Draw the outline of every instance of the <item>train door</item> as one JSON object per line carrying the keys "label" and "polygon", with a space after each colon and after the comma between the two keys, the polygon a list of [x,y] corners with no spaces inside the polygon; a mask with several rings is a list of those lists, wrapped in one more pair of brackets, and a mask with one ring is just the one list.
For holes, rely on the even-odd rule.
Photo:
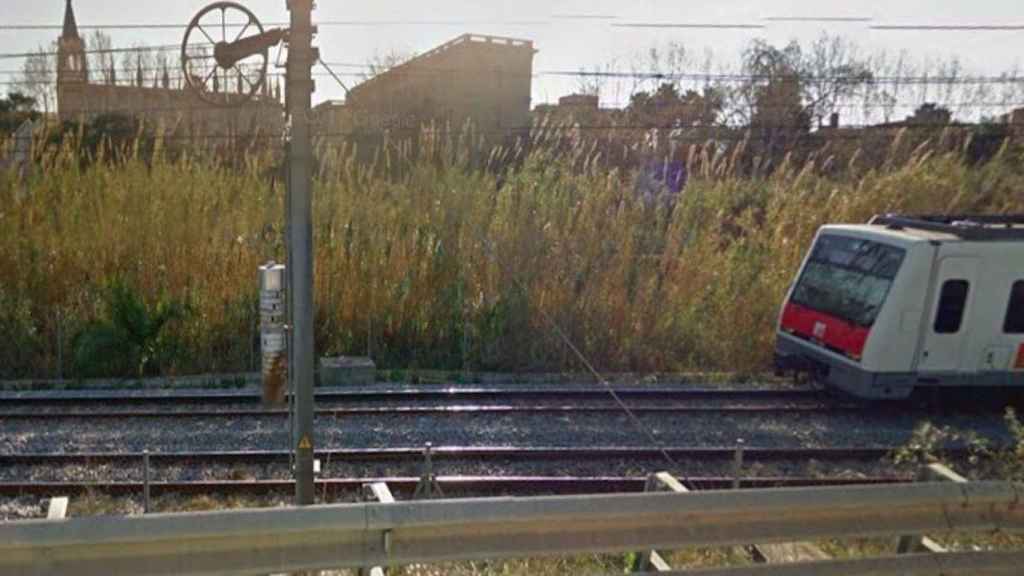
{"label": "train door", "polygon": [[919,372],[955,372],[960,370],[965,359],[964,354],[970,332],[968,328],[978,271],[978,259],[970,257],[946,257],[939,260],[934,299],[931,305],[931,317],[927,326],[919,364]]}
{"label": "train door", "polygon": [[995,370],[1004,369],[1007,365],[1018,380],[1024,381],[1024,274],[1022,274],[1021,279],[1013,281],[1002,325],[1002,334],[1007,345],[1004,349],[1007,353],[1005,359],[1000,358],[996,361]]}

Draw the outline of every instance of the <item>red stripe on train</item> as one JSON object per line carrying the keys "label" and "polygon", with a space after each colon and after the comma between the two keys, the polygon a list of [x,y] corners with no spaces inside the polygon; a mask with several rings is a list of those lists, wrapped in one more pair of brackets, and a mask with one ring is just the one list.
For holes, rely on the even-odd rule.
{"label": "red stripe on train", "polygon": [[783,330],[797,334],[823,344],[830,348],[844,352],[849,356],[859,361],[862,356],[870,330],[820,312],[792,303],[788,303],[783,312],[781,325]]}
{"label": "red stripe on train", "polygon": [[1017,370],[1024,370],[1024,343],[1022,343],[1019,348],[1016,361],[1015,368]]}

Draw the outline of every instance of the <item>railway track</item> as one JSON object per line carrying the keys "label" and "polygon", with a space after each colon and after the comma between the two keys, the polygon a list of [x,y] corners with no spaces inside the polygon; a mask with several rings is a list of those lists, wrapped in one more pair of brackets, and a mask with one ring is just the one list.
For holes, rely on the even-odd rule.
{"label": "railway track", "polygon": [[[544,414],[621,413],[623,408],[612,400],[607,390],[594,388],[528,389],[504,388],[500,389],[458,388],[438,390],[336,390],[318,393],[316,414],[323,417],[391,415]],[[205,393],[135,394],[0,394],[0,420],[49,420],[79,418],[105,419],[120,418],[197,418],[284,417],[289,413],[284,409],[267,409],[258,405],[261,399],[257,394],[233,392],[209,392]],[[713,389],[630,388],[616,390],[616,394],[637,414],[690,414],[713,413],[758,414],[779,413],[813,413],[857,410],[858,406],[830,401],[811,390],[721,390]]]}
{"label": "railway track", "polygon": [[[514,401],[582,401],[609,400],[609,389],[593,386],[559,387],[433,387],[395,388],[319,389],[316,393],[317,402],[356,403],[389,402],[393,403]],[[118,390],[114,391],[10,392],[0,394],[0,407],[32,406],[126,406],[149,405],[170,406],[186,404],[210,405],[223,404],[260,404],[261,397],[258,391],[197,390],[151,391]],[[659,387],[620,387],[612,389],[621,399],[636,401],[721,401],[744,402],[820,402],[824,399],[819,391],[804,389],[773,390]]]}
{"label": "railway track", "polygon": [[[667,447],[663,448],[618,446],[592,447],[498,447],[476,446],[438,446],[431,449],[433,461],[482,461],[621,460],[641,461],[663,459],[665,453],[678,460],[731,460],[737,449],[729,447]],[[199,465],[271,464],[289,462],[290,454],[286,451],[211,451],[207,452],[179,452],[157,453],[127,452],[81,453],[28,453],[0,454],[0,465],[24,465],[57,466],[114,464],[121,465],[139,465],[148,456],[151,466],[190,464]],[[851,461],[876,461],[884,459],[894,451],[896,447],[859,448],[842,447],[838,448],[744,448],[744,461],[801,461],[816,460],[824,462]],[[396,462],[416,460],[424,455],[421,447],[370,449],[326,449],[317,451],[316,458],[335,463],[366,462]],[[966,449],[955,448],[943,451],[952,456],[966,455]]]}
{"label": "railway track", "polygon": [[[437,476],[436,480],[446,495],[482,495],[505,494],[517,495],[614,493],[643,491],[646,481],[645,477],[603,477],[533,476],[499,477],[487,476]],[[216,481],[149,482],[150,495],[180,494],[257,495],[291,493],[294,489],[294,480],[214,480]],[[11,497],[28,496],[76,495],[87,492],[99,492],[116,495],[141,494],[145,487],[144,482],[122,481],[118,482],[12,482],[0,483],[0,495]],[[911,479],[895,476],[877,476],[857,478],[776,477],[746,478],[741,480],[741,488],[797,487],[802,486],[836,486],[874,484],[905,483]],[[316,484],[318,492],[331,498],[342,494],[358,492],[367,483],[385,482],[394,492],[407,496],[413,493],[421,478],[415,477],[385,477],[381,478],[339,478],[317,479]],[[727,489],[733,486],[734,479],[726,477],[692,477],[687,480],[703,489]]]}
{"label": "railway track", "polygon": [[[313,412],[318,416],[324,417],[408,415],[545,414],[622,413],[624,408],[616,404],[587,405],[543,404],[526,404],[522,405],[462,405],[359,407],[318,408]],[[156,410],[150,409],[103,410],[85,410],[0,411],[0,420],[33,420],[142,418],[146,419],[167,418],[231,418],[254,417],[287,417],[289,411],[282,409],[205,409]],[[853,405],[801,404],[718,406],[627,404],[632,412],[639,414],[694,414],[717,413],[755,414],[790,413],[815,413],[859,410]]]}

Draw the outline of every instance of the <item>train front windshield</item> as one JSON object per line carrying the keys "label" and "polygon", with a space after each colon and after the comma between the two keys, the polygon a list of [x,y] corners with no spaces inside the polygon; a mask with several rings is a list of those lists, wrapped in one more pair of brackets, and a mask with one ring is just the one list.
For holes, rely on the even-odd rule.
{"label": "train front windshield", "polygon": [[873,325],[888,295],[906,254],[905,250],[880,243],[841,235],[826,234],[820,236],[782,314],[780,329],[788,334],[843,355],[856,362],[860,362]]}
{"label": "train front windshield", "polygon": [[873,325],[907,253],[903,249],[863,239],[834,235],[822,235],[815,245],[809,260],[793,292],[791,303],[844,321],[858,327],[869,328]]}

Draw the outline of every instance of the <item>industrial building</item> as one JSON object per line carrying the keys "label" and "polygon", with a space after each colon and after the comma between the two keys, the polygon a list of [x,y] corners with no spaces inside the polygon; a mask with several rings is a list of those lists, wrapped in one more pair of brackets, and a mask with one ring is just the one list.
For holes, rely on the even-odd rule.
{"label": "industrial building", "polygon": [[353,88],[344,103],[326,101],[314,110],[320,132],[367,134],[398,130],[415,131],[428,124],[449,129],[461,129],[469,123],[482,134],[501,137],[529,131],[534,50],[532,41],[472,34],[465,34],[382,73]]}

